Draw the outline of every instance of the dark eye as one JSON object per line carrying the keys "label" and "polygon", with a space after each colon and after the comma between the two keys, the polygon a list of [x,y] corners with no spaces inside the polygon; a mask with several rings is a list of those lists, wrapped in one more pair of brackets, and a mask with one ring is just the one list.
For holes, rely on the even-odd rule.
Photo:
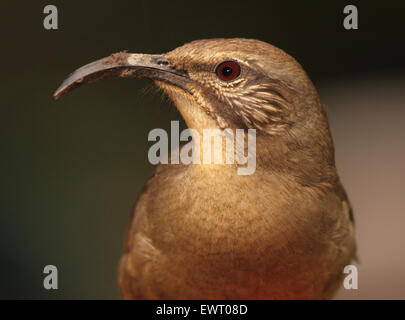
{"label": "dark eye", "polygon": [[217,66],[217,67],[215,72],[220,79],[224,81],[230,81],[236,79],[240,74],[240,65],[234,61],[226,61],[221,63]]}

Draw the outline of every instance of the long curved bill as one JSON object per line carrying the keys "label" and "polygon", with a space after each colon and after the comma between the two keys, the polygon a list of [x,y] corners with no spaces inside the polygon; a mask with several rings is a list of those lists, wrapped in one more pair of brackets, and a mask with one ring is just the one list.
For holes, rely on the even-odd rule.
{"label": "long curved bill", "polygon": [[60,86],[53,95],[55,99],[59,99],[63,95],[81,86],[86,83],[90,83],[106,78],[123,77],[121,78],[129,77],[148,78],[154,80],[158,80],[163,81],[189,92],[188,85],[190,80],[186,72],[172,68],[169,62],[164,55],[134,54],[123,52],[111,54],[107,57],[88,64],[74,71]]}

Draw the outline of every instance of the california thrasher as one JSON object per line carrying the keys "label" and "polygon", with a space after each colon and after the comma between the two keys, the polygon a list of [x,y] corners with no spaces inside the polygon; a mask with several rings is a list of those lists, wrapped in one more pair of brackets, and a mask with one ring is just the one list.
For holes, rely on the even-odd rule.
{"label": "california thrasher", "polygon": [[130,223],[119,273],[119,282],[123,298],[164,299],[322,299],[332,297],[342,283],[344,266],[350,263],[356,252],[352,212],[348,199],[339,179],[335,165],[333,144],[326,115],[315,88],[298,62],[282,50],[261,41],[245,39],[212,39],[194,41],[163,55],[132,54],[121,52],[86,65],[72,73],[54,94],[55,98],[85,83],[108,77],[139,77],[152,79],[172,100],[189,127],[201,133],[205,129],[256,129],[256,171],[250,175],[238,175],[236,164],[172,164],[158,165],[139,197]]}

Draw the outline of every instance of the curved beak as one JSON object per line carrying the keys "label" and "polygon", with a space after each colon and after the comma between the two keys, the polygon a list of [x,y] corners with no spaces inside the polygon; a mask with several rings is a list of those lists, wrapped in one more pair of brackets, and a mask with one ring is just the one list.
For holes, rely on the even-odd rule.
{"label": "curved beak", "polygon": [[186,72],[171,67],[169,62],[164,55],[133,54],[125,52],[111,54],[107,57],[88,64],[74,71],[60,86],[53,95],[55,99],[59,99],[63,95],[84,84],[94,82],[106,78],[123,77],[121,78],[129,77],[148,78],[154,80],[159,80],[178,87],[186,91],[191,93],[188,86],[190,79]]}

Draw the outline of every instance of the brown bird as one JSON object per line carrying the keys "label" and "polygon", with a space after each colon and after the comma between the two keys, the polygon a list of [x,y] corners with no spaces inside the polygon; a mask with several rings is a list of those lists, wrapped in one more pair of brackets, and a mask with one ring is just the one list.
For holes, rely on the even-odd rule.
{"label": "brown bird", "polygon": [[[238,164],[172,164],[158,165],[144,188],[137,201],[126,239],[125,252],[120,262],[119,282],[124,299],[330,299],[340,286],[344,275],[343,269],[356,255],[352,210],[335,168],[334,148],[326,115],[315,88],[298,62],[282,50],[261,41],[245,39],[212,39],[194,41],[162,55],[133,54],[121,52],[89,64],[75,71],[54,94],[55,98],[85,83],[108,77],[140,77],[152,79],[171,99],[184,118],[188,127],[203,135],[203,129],[256,129],[256,168],[253,174],[241,175],[237,172]],[[194,132],[193,139],[199,139]]]}

